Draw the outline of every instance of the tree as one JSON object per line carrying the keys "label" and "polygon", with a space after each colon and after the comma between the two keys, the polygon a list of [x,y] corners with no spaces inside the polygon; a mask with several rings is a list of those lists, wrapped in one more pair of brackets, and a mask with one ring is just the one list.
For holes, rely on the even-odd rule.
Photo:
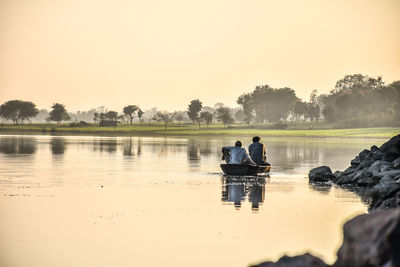
{"label": "tree", "polygon": [[198,123],[199,115],[200,110],[201,112],[202,106],[202,102],[198,99],[194,99],[196,100],[192,100],[190,104],[188,105],[188,109],[187,113],[189,117],[193,122],[195,124],[197,121]]}
{"label": "tree", "polygon": [[347,75],[343,78],[336,82],[335,88],[332,93],[335,93],[343,91],[348,91],[366,88],[371,88],[375,89],[383,86],[384,84],[382,77],[378,76],[377,78],[372,78],[366,75],[358,74],[355,74],[351,75]]}
{"label": "tree", "polygon": [[243,110],[244,114],[244,119],[247,124],[250,125],[250,122],[253,120],[254,116],[254,102],[251,94],[247,93],[240,96],[239,97],[237,100],[237,104],[242,105]]}
{"label": "tree", "polygon": [[322,113],[326,122],[330,122],[328,123],[335,121],[335,109],[331,106],[326,106],[322,111]]}
{"label": "tree", "polygon": [[123,108],[123,113],[127,116],[129,117],[130,123],[132,126],[133,117],[134,119],[134,114],[139,108],[138,106],[134,105],[128,105]]}
{"label": "tree", "polygon": [[104,114],[104,117],[109,120],[115,121],[118,120],[118,113],[115,111],[108,111],[108,112]]}
{"label": "tree", "polygon": [[301,116],[304,115],[305,115],[306,109],[306,103],[300,100],[297,100],[294,105],[293,108],[294,121],[299,121]]}
{"label": "tree", "polygon": [[209,124],[212,122],[213,118],[213,114],[207,111],[202,112],[200,113],[200,117],[206,124],[208,129]]}
{"label": "tree", "polygon": [[6,102],[0,106],[0,116],[8,120],[12,120],[14,124],[18,124],[23,122],[23,121],[32,117],[35,117],[38,113],[38,111],[34,103],[27,101],[16,100],[12,100]]}
{"label": "tree", "polygon": [[179,122],[180,123],[183,121],[184,117],[182,113],[180,112],[176,112],[178,111],[174,112],[174,116],[175,120]]}
{"label": "tree", "polygon": [[52,111],[50,111],[49,115],[49,120],[55,121],[59,124],[62,121],[66,121],[70,120],[70,117],[64,105],[59,103],[55,103],[51,108],[52,108]]}
{"label": "tree", "polygon": [[231,114],[231,109],[228,107],[220,106],[216,111],[218,121],[219,119],[224,125],[224,129],[226,125],[229,124],[233,123],[234,121]]}
{"label": "tree", "polygon": [[174,118],[174,114],[166,111],[160,111],[155,115],[155,119],[159,121],[163,121],[164,123],[165,131],[166,131],[168,123],[172,122],[173,118]]}
{"label": "tree", "polygon": [[100,114],[97,112],[96,111],[93,115],[93,119],[97,125],[100,121]]}
{"label": "tree", "polygon": [[138,107],[137,113],[140,123],[143,123],[143,118],[144,112],[139,108]]}

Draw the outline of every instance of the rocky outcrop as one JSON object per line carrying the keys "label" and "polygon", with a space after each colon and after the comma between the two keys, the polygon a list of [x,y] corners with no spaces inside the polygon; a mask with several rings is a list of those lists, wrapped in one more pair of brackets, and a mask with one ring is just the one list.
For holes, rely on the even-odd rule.
{"label": "rocky outcrop", "polygon": [[[309,174],[309,179],[310,183],[319,182],[332,182],[338,185],[346,187],[362,193],[362,197],[369,200],[371,210],[379,208],[389,208],[400,207],[400,135],[397,135],[381,146],[382,147],[372,146],[369,150],[365,149],[358,154],[350,163],[349,167],[343,171],[337,171],[330,177],[331,170],[326,166],[319,167],[311,170]],[[322,170],[327,175],[321,175]],[[358,190],[362,188],[365,190]]]}
{"label": "rocky outcrop", "polygon": [[333,179],[334,177],[331,170],[328,166],[323,166],[316,168],[312,169],[309,173],[309,180],[312,182],[327,182]]}
{"label": "rocky outcrop", "polygon": [[[337,261],[331,266],[336,267],[375,267],[388,266],[395,267],[400,266],[400,208],[395,209],[378,210],[368,214],[360,215],[351,220],[344,225],[343,230],[344,239],[342,244],[337,253]],[[307,253],[303,255],[292,257],[284,256],[276,262],[265,262],[255,266],[262,267],[289,267],[312,266],[318,267],[329,266],[320,259]]]}
{"label": "rocky outcrop", "polygon": [[277,262],[264,262],[258,265],[251,267],[302,267],[306,266],[313,267],[326,267],[330,265],[325,264],[322,260],[308,253],[301,255],[292,257],[286,256],[281,257]]}

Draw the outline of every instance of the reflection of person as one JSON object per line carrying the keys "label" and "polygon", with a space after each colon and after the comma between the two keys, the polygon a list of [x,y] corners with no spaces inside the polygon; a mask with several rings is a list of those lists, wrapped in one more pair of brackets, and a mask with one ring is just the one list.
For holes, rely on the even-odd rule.
{"label": "reflection of person", "polygon": [[245,148],[242,148],[242,144],[241,141],[236,141],[235,146],[236,147],[231,148],[230,151],[230,159],[229,164],[253,164],[255,165],[254,161],[251,159]]}
{"label": "reflection of person", "polygon": [[266,161],[266,151],[265,146],[264,144],[260,142],[260,137],[256,136],[254,137],[253,138],[253,143],[249,146],[249,150],[250,156],[254,162],[258,165],[269,165]]}
{"label": "reflection of person", "polygon": [[264,200],[264,195],[265,193],[264,188],[266,187],[257,184],[253,184],[250,189],[249,198],[249,200],[252,204],[252,210],[258,210],[259,208],[259,203],[262,203]]}

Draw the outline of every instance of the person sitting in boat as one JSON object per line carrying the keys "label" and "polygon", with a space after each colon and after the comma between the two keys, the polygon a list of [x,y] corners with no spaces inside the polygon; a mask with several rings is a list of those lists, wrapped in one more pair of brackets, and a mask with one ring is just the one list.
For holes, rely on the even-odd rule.
{"label": "person sitting in boat", "polygon": [[247,152],[245,148],[242,148],[242,142],[240,141],[236,141],[235,143],[235,147],[230,148],[229,151],[229,160],[228,164],[251,164],[256,165],[256,164],[251,158]]}
{"label": "person sitting in boat", "polygon": [[260,137],[256,136],[252,138],[253,143],[249,146],[249,150],[250,156],[257,165],[262,165],[262,166],[266,165],[270,165],[270,164],[266,162],[266,149],[264,144],[260,142]]}

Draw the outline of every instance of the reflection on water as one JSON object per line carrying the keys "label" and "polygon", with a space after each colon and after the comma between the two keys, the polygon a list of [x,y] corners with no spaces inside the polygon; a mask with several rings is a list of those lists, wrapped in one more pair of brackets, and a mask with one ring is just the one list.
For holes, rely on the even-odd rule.
{"label": "reflection on water", "polygon": [[54,137],[56,138],[52,138],[50,142],[51,150],[54,155],[64,154],[64,153],[66,149],[67,143],[65,138],[61,137]]}
{"label": "reflection on water", "polygon": [[0,138],[0,153],[9,154],[32,154],[36,152],[37,146],[37,141],[33,138]]}
{"label": "reflection on water", "polygon": [[239,209],[246,197],[248,197],[248,201],[252,203],[251,207],[253,211],[258,211],[260,203],[263,203],[265,198],[265,185],[267,177],[262,177],[258,178],[250,177],[241,178],[235,177],[224,176],[221,178],[222,188],[222,196],[221,200],[224,202],[233,202],[235,207]]}
{"label": "reflection on water", "polygon": [[[192,137],[184,138],[156,137],[36,136],[0,136],[0,237],[0,266],[100,266],[244,266],[265,259],[274,259],[285,252],[296,254],[304,252],[304,248],[316,248],[315,253],[331,263],[335,258],[335,251],[341,240],[340,226],[350,217],[366,211],[366,207],[354,193],[335,187],[308,185],[307,173],[313,166],[328,165],[335,169],[344,169],[357,152],[374,144],[379,145],[384,141],[370,140],[343,140],[264,138],[268,160],[272,165],[270,178],[235,178],[223,176],[220,169],[221,147],[233,145],[236,140],[241,140],[247,149],[252,138],[236,137]],[[241,253],[231,253],[239,248]]]}

